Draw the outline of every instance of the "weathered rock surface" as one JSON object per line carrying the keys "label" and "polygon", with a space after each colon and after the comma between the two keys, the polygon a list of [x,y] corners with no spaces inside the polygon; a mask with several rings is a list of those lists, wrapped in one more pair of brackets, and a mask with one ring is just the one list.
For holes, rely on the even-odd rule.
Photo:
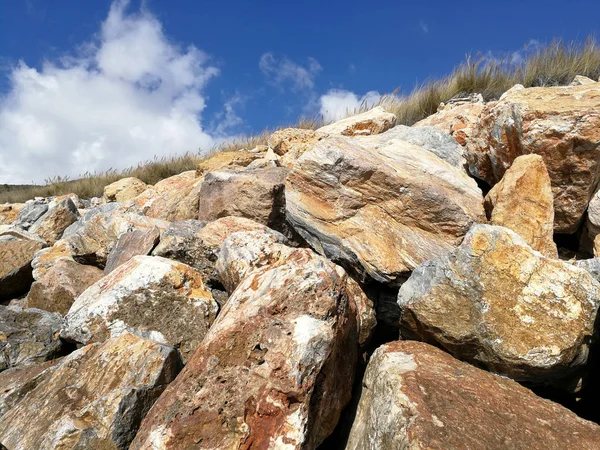
{"label": "weathered rock surface", "polygon": [[573,233],[578,226],[600,178],[600,84],[591,85],[558,87],[544,87],[512,90],[504,94],[500,101],[486,106],[474,131],[468,147],[467,158],[470,170],[473,175],[486,181],[492,185],[499,181],[517,156],[532,153],[542,155],[551,180],[554,198],[555,218],[555,231],[561,233]]}
{"label": "weathered rock surface", "polygon": [[34,280],[38,280],[49,270],[60,261],[66,260],[70,261],[74,261],[71,254],[71,249],[66,240],[59,240],[51,247],[44,248],[36,252],[31,263],[33,269],[32,273]]}
{"label": "weathered rock surface", "polygon": [[240,169],[246,167],[255,160],[263,157],[264,155],[260,152],[253,152],[243,149],[242,150],[229,152],[217,152],[198,164],[196,171],[196,175],[199,177],[209,172],[220,171],[226,169]]}
{"label": "weathered rock surface", "polygon": [[58,261],[35,282],[32,285],[26,299],[26,304],[28,308],[36,308],[65,315],[77,297],[86,289],[104,276],[103,271],[95,267],[82,265],[70,259],[64,259]]}
{"label": "weathered rock surface", "polygon": [[10,235],[0,236],[0,301],[5,300],[9,300],[27,292],[33,282],[31,262],[35,253],[43,247],[42,242],[26,239],[20,239]]}
{"label": "weathered rock surface", "polygon": [[37,234],[45,240],[49,245],[53,245],[56,241],[60,239],[66,229],[79,218],[79,213],[76,206],[70,198],[66,198],[51,208],[29,228],[29,231]]}
{"label": "weathered rock surface", "polygon": [[17,221],[18,226],[24,229],[28,229],[40,218],[48,211],[48,204],[45,202],[39,202],[34,200],[32,201],[28,201],[25,206],[19,213]]}
{"label": "weathered rock surface", "polygon": [[112,249],[107,258],[107,262],[104,271],[107,275],[121,265],[127,262],[134,256],[144,256],[150,254],[159,241],[160,233],[157,228],[142,230],[133,230],[121,235]]}
{"label": "weathered rock surface", "polygon": [[204,286],[200,272],[184,264],[158,257],[136,256],[84,291],[74,302],[65,318],[65,325],[61,333],[62,338],[85,344],[103,341],[111,337],[127,332],[179,348],[185,361],[201,341],[216,317],[218,306],[211,294]]}
{"label": "weathered rock surface", "polygon": [[356,357],[357,330],[349,292],[345,287],[349,278],[343,270],[309,250],[298,248],[285,264],[272,268],[268,266],[253,272],[240,283],[217,320],[178,378],[164,393],[145,418],[130,449],[177,449],[199,447],[213,449],[280,448],[292,449],[315,448],[334,429],[343,406],[349,401]]}
{"label": "weathered rock surface", "polygon": [[585,85],[595,84],[597,82],[587,77],[580,75],[576,75],[574,79],[571,84],[572,86]]}
{"label": "weathered rock surface", "polygon": [[351,136],[360,136],[380,134],[395,126],[396,122],[396,118],[394,114],[387,112],[381,107],[378,106],[366,112],[349,117],[320,128],[317,131],[324,134]]}
{"label": "weathered rock surface", "polygon": [[485,104],[481,102],[473,103],[470,102],[457,105],[447,105],[434,114],[414,124],[413,127],[431,126],[451,135],[459,145],[465,146],[469,140],[478,122],[479,116],[485,108]]}
{"label": "weathered rock surface", "polygon": [[274,153],[281,157],[281,165],[285,167],[291,168],[299,157],[306,151],[311,149],[314,144],[326,135],[309,129],[288,128],[279,130],[272,134],[269,139],[269,146],[273,149]]}
{"label": "weathered rock surface", "polygon": [[63,321],[60,315],[37,309],[25,309],[15,306],[0,306],[0,371],[13,367],[38,363],[53,359],[61,356],[64,349],[63,344],[58,337]]}
{"label": "weathered rock surface", "polygon": [[383,134],[383,144],[376,148],[370,142],[366,148],[360,144],[362,139],[338,137],[321,140],[298,160],[286,180],[286,199],[287,219],[307,242],[320,253],[358,274],[363,279],[372,278],[382,283],[399,284],[409,272],[422,262],[456,247],[473,223],[485,221],[481,192],[474,181],[464,173],[423,148],[400,140],[393,140],[387,145]]}
{"label": "weathered rock surface", "polygon": [[86,346],[64,358],[54,366],[37,375],[35,384],[21,401],[17,401],[0,419],[0,441],[10,450],[91,449],[127,449],[137,430],[140,422],[150,407],[169,382],[175,378],[180,367],[177,353],[170,347],[129,334],[125,334],[104,343]]}
{"label": "weathered rock surface", "polygon": [[600,297],[600,285],[586,271],[561,261],[546,258],[534,251],[515,233],[505,228],[478,224],[467,235],[457,250],[426,262],[417,268],[406,283],[399,289],[398,302],[402,311],[401,322],[402,336],[416,338],[439,345],[457,357],[518,380],[546,382],[569,374],[586,363]]}
{"label": "weathered rock surface", "polygon": [[133,177],[125,177],[109,185],[104,188],[104,198],[109,202],[123,202],[132,199],[136,197],[147,189],[148,185],[137,178]]}
{"label": "weathered rock surface", "polygon": [[490,216],[490,224],[506,227],[516,232],[535,250],[540,251],[545,257],[558,258],[557,248],[553,240],[554,218],[553,196],[549,176],[541,156],[532,154],[517,157],[510,168],[506,171],[500,182],[493,187],[486,197],[485,207]]}
{"label": "weathered rock surface", "polygon": [[423,343],[407,341],[396,341],[377,348],[370,361],[365,375],[358,411],[346,446],[347,450],[395,449],[522,449],[559,450],[577,448],[590,450],[600,447],[600,426],[580,418],[562,406],[537,396],[514,381],[491,374],[459,361],[438,349]]}
{"label": "weathered rock surface", "polygon": [[11,204],[0,204],[0,225],[9,225],[17,220],[20,212],[26,205],[17,203]]}
{"label": "weathered rock surface", "polygon": [[276,228],[281,225],[285,218],[284,196],[285,178],[289,170],[285,168],[267,168],[263,169],[247,170],[235,172],[231,171],[212,172],[205,175],[200,192],[199,212],[198,219],[202,221],[209,221],[228,216],[235,216],[247,218],[271,227]]}

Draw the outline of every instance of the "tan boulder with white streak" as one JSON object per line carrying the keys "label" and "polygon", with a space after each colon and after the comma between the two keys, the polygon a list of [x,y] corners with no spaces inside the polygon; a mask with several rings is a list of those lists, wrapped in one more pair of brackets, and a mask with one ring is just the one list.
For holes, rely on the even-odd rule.
{"label": "tan boulder with white streak", "polygon": [[382,107],[378,106],[368,111],[345,118],[341,120],[325,126],[318,129],[317,132],[324,134],[334,135],[357,136],[373,135],[383,133],[396,125],[396,115],[385,111]]}
{"label": "tan boulder with white streak", "polygon": [[20,388],[28,394],[13,403],[12,407],[0,418],[0,443],[12,450],[32,450],[107,449],[126,450],[134,437],[140,422],[150,407],[177,374],[180,367],[177,354],[173,348],[129,334],[125,334],[104,343],[86,346],[76,351],[40,373],[34,376],[34,388],[31,384]]}
{"label": "tan boulder with white streak", "polygon": [[557,259],[558,255],[556,246],[553,240],[554,220],[553,198],[549,176],[541,156],[537,155],[524,155],[516,158],[499,183],[494,186],[486,197],[486,210],[491,211],[490,224],[507,227],[517,233],[535,250],[539,251],[545,256]]}

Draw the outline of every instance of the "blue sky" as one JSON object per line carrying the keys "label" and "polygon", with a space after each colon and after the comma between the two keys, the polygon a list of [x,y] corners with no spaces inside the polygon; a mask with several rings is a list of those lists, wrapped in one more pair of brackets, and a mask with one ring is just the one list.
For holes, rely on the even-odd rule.
{"label": "blue sky", "polygon": [[520,51],[527,42],[547,42],[556,37],[577,41],[599,32],[600,2],[583,0],[572,6],[558,1],[449,2],[337,1],[267,2],[167,0],[126,1],[94,0],[0,0],[0,183],[39,182],[52,175],[76,175],[110,167],[122,168],[152,157],[206,148],[232,136],[292,123],[301,115],[322,113],[331,120],[366,96],[373,102],[379,93],[390,92],[399,87],[406,92],[419,82],[448,73],[468,53],[498,54]]}

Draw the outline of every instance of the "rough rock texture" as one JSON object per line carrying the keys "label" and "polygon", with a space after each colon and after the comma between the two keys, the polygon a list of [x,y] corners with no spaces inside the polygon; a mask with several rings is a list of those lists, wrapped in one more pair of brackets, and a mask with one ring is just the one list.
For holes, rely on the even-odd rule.
{"label": "rough rock texture", "polygon": [[158,257],[136,256],[87,289],[76,299],[65,318],[65,325],[61,333],[62,338],[85,344],[93,342],[100,342],[113,336],[128,332],[169,345],[177,347],[185,361],[198,345],[215,319],[219,307],[205,287],[199,272],[184,264]]}
{"label": "rough rock texture", "polygon": [[355,272],[363,279],[371,278],[384,283],[399,284],[412,269],[425,260],[455,248],[473,223],[485,221],[481,193],[474,180],[423,148],[403,141],[393,140],[387,144],[384,133],[381,146],[374,147],[371,141],[366,148],[360,145],[361,139],[341,137],[324,139],[299,159],[286,180],[286,198],[287,218],[297,231],[315,250]]}
{"label": "rough rock texture", "polygon": [[334,429],[343,406],[349,401],[356,357],[357,329],[349,292],[345,287],[349,278],[343,270],[309,250],[298,248],[285,264],[272,268],[268,266],[253,272],[241,283],[230,298],[221,314],[178,378],[164,393],[145,418],[131,449],[176,449],[191,448],[222,449],[288,449],[315,448]]}
{"label": "rough rock texture", "polygon": [[284,182],[289,169],[285,168],[267,168],[263,169],[247,170],[235,172],[231,171],[212,172],[205,175],[200,192],[199,212],[198,220],[209,221],[228,216],[235,216],[247,218],[271,227],[280,227],[285,218],[284,201]]}
{"label": "rough rock texture", "polygon": [[26,205],[22,204],[14,203],[16,204],[0,204],[0,225],[9,225],[17,220],[20,212]]}
{"label": "rough rock texture", "polygon": [[66,198],[51,208],[29,228],[29,231],[37,234],[45,240],[49,245],[53,245],[63,234],[66,229],[79,218],[79,213],[76,206],[70,198]]}
{"label": "rough rock texture", "polygon": [[18,402],[0,418],[0,441],[10,450],[91,449],[127,449],[136,432],[142,418],[156,399],[177,374],[180,366],[176,352],[170,347],[129,334],[125,334],[101,344],[89,345],[71,354],[38,375],[35,385],[22,400]]}
{"label": "rough rock texture", "polygon": [[471,137],[474,128],[478,122],[479,116],[485,107],[485,103],[469,103],[471,102],[458,105],[448,105],[441,109],[436,113],[414,124],[413,127],[431,126],[451,135],[460,146],[465,146]]}
{"label": "rough rock texture", "polygon": [[86,289],[104,276],[103,271],[93,266],[87,266],[79,264],[72,260],[64,259],[57,262],[47,271],[31,287],[26,299],[26,304],[28,308],[36,308],[65,315],[77,297]]}
{"label": "rough rock texture", "polygon": [[319,128],[317,131],[324,134],[336,135],[355,136],[373,135],[383,133],[396,125],[396,117],[394,114],[387,112],[381,107],[375,107],[369,111],[346,118],[326,126]]}
{"label": "rough rock texture", "polygon": [[48,211],[48,204],[34,201],[28,201],[25,206],[19,213],[17,221],[18,226],[24,229],[28,229],[41,217]]}
{"label": "rough rock texture", "polygon": [[59,338],[59,331],[63,323],[62,316],[37,309],[25,309],[15,306],[0,306],[0,371],[13,367],[43,362],[61,356],[64,349],[63,345]]}
{"label": "rough rock texture", "polygon": [[514,381],[491,374],[459,361],[438,349],[423,343],[404,341],[396,341],[377,348],[370,361],[364,379],[358,411],[345,450],[404,449],[429,449],[433,450],[462,449],[505,449],[538,450],[591,449],[600,448],[600,426],[580,418],[562,406],[537,396]]}
{"label": "rough rock texture", "polygon": [[587,77],[580,75],[576,75],[574,79],[571,84],[572,86],[585,85],[595,84],[597,82]]}
{"label": "rough rock texture", "polygon": [[306,151],[311,149],[314,144],[325,136],[321,133],[308,129],[286,128],[275,132],[270,137],[268,143],[275,153],[281,157],[281,165],[285,167],[291,168],[299,157]]}
{"label": "rough rock texture", "polygon": [[125,177],[109,185],[104,188],[104,198],[109,202],[123,202],[134,198],[146,190],[149,187],[143,182],[137,178],[133,177]]}
{"label": "rough rock texture", "polygon": [[34,280],[38,280],[49,270],[60,261],[66,260],[70,261],[74,261],[71,255],[71,251],[67,241],[63,240],[59,240],[51,247],[42,249],[36,252],[31,263],[33,269],[32,273]]}
{"label": "rough rock texture", "polygon": [[201,176],[206,173],[226,169],[238,169],[246,167],[255,160],[263,157],[262,152],[253,152],[243,149],[242,150],[230,152],[219,152],[212,155],[205,160],[199,163],[196,170],[196,175]]}
{"label": "rough rock texture", "polygon": [[27,292],[33,282],[31,262],[35,253],[43,247],[42,242],[25,239],[19,239],[13,236],[0,236],[0,301],[5,300],[9,300]]}
{"label": "rough rock texture", "polygon": [[150,254],[159,241],[160,233],[157,228],[142,230],[133,230],[121,235],[112,249],[107,258],[107,262],[104,271],[107,275],[121,265],[127,262],[134,256],[144,256]]}
{"label": "rough rock texture", "polygon": [[505,228],[478,224],[467,235],[459,249],[420,265],[400,289],[398,300],[402,313],[401,322],[402,336],[417,338],[441,346],[460,359],[472,362],[515,379],[545,382],[565,375],[586,363],[600,297],[600,285],[586,271],[561,261],[546,258],[535,252],[515,233]]}
{"label": "rough rock texture", "polygon": [[62,238],[65,239],[71,236],[73,236],[84,230],[87,223],[91,221],[95,216],[104,215],[108,218],[111,213],[121,212],[119,210],[121,204],[112,202],[93,207],[89,209],[75,222],[64,231]]}
{"label": "rough rock texture", "polygon": [[517,156],[532,153],[542,155],[552,183],[555,213],[555,232],[572,233],[578,226],[600,178],[600,84],[578,86],[514,89],[504,94],[500,101],[486,106],[468,146],[467,158],[470,170],[473,175],[486,181],[492,185],[499,181]]}
{"label": "rough rock texture", "polygon": [[545,257],[558,258],[557,248],[553,240],[554,218],[553,196],[549,176],[541,156],[532,154],[517,157],[510,168],[506,171],[500,182],[495,185],[486,197],[485,207],[490,216],[490,224],[507,227],[518,234],[535,250],[540,251]]}

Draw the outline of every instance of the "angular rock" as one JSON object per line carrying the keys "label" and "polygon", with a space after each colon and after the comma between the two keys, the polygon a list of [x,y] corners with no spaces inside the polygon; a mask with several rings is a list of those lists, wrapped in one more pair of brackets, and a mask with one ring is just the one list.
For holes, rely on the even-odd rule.
{"label": "angular rock", "polygon": [[576,75],[574,79],[571,83],[571,86],[587,85],[594,84],[597,82],[587,77],[580,75]]}
{"label": "angular rock", "polygon": [[62,355],[65,347],[59,338],[59,331],[63,324],[62,316],[37,309],[25,309],[15,306],[0,306],[0,371],[14,367],[35,364],[56,358]]}
{"label": "angular rock", "polygon": [[41,249],[43,245],[41,242],[27,239],[19,239],[13,236],[0,236],[0,301],[12,299],[28,291],[33,281],[31,262],[36,252]]}
{"label": "angular rock", "polygon": [[38,375],[34,385],[21,401],[17,401],[0,419],[0,442],[12,450],[89,449],[127,449],[134,436],[143,417],[168,384],[174,379],[180,368],[177,352],[170,347],[129,334],[125,334],[100,344],[89,345],[71,354]]}
{"label": "angular rock", "polygon": [[409,272],[422,262],[455,248],[473,223],[485,221],[481,192],[474,181],[464,173],[423,148],[400,140],[393,140],[378,147],[373,146],[371,141],[365,146],[360,145],[363,138],[334,137],[319,141],[314,148],[299,159],[286,180],[286,197],[287,219],[295,229],[315,250],[356,273],[363,280],[373,279],[385,283],[399,285]]}
{"label": "angular rock", "polygon": [[211,294],[205,287],[200,273],[189,266],[159,257],[136,256],[116,269],[83,292],[74,302],[65,318],[65,325],[61,333],[62,338],[85,344],[103,341],[111,337],[127,332],[179,348],[185,362],[191,353],[199,344],[212,324],[218,311],[218,306]]}
{"label": "angular rock", "polygon": [[246,167],[255,160],[263,157],[262,152],[251,152],[242,148],[242,150],[226,152],[217,152],[198,164],[196,171],[196,176],[200,177],[206,173],[228,169],[234,170]]}
{"label": "angular rock", "polygon": [[67,241],[63,240],[59,240],[51,247],[45,248],[36,252],[31,263],[33,269],[32,273],[34,280],[38,280],[44,276],[44,274],[60,261],[74,261],[71,255],[71,251]]}
{"label": "angular rock", "polygon": [[23,204],[10,204],[0,204],[0,225],[9,225],[17,220],[21,210],[27,205]]}
{"label": "angular rock", "polygon": [[287,128],[279,130],[272,134],[269,139],[269,146],[273,149],[274,153],[281,157],[281,166],[291,168],[299,157],[306,151],[311,149],[314,144],[325,136],[318,132],[308,129]]}
{"label": "angular rock", "polygon": [[492,185],[499,181],[516,157],[525,154],[539,154],[543,158],[551,180],[554,198],[555,218],[555,233],[571,233],[576,230],[600,179],[600,84],[590,85],[558,87],[543,87],[513,90],[504,94],[500,101],[486,106],[474,131],[467,149],[467,157],[470,173]]}
{"label": "angular rock", "polygon": [[464,147],[470,139],[474,129],[478,122],[479,116],[486,106],[481,102],[473,103],[469,102],[456,105],[446,105],[436,113],[414,124],[413,127],[431,126],[451,135],[457,143]]}
{"label": "angular rock", "polygon": [[107,202],[122,202],[133,199],[143,192],[148,188],[147,184],[135,177],[126,177],[104,187],[104,197]]}
{"label": "angular rock", "polygon": [[32,201],[27,202],[25,206],[19,213],[17,222],[20,227],[24,229],[28,229],[40,218],[48,211],[48,204],[44,202],[44,203]]}
{"label": "angular rock", "polygon": [[35,282],[32,285],[26,299],[26,304],[28,308],[36,308],[51,312],[56,312],[62,315],[66,315],[69,309],[77,297],[86,289],[104,276],[104,272],[96,267],[81,265],[70,259],[64,259],[58,261]]}
{"label": "angular rock", "polygon": [[205,175],[200,192],[199,212],[198,219],[202,221],[209,221],[228,216],[236,216],[250,219],[273,228],[281,227],[285,217],[284,196],[284,182],[289,169],[285,168],[266,168],[264,169],[247,170],[236,172],[230,171],[212,172]]}
{"label": "angular rock", "polygon": [[350,294],[345,288],[348,277],[342,269],[309,250],[298,248],[285,264],[272,268],[268,266],[253,272],[238,286],[215,323],[182,372],[148,413],[132,445],[131,450],[159,448],[170,449],[192,448],[196,446],[213,449],[270,448],[316,448],[334,428],[343,407],[349,401],[356,358],[357,332]]}
{"label": "angular rock", "polygon": [[541,156],[532,154],[517,157],[510,168],[506,171],[501,181],[492,188],[486,197],[485,207],[490,217],[490,224],[506,227],[516,232],[535,250],[539,251],[545,256],[552,258],[558,258],[556,245],[553,240],[554,220],[553,198],[549,176]]}
{"label": "angular rock", "polygon": [[86,224],[92,220],[95,217],[101,214],[107,215],[107,216],[111,213],[118,211],[121,205],[113,202],[100,205],[101,206],[92,207],[82,214],[80,218],[66,229],[63,233],[62,239],[65,239],[71,236],[75,235],[84,229]]}
{"label": "angular rock", "polygon": [[68,198],[69,199],[73,202],[77,209],[85,209],[85,205],[83,201],[79,198],[79,196],[74,193],[68,193],[70,194],[66,194],[59,196],[55,197],[53,200],[48,203],[50,209],[56,206],[62,201]]}
{"label": "angular rock", "polygon": [[157,228],[143,230],[133,230],[121,235],[112,249],[107,258],[107,262],[103,273],[109,274],[121,265],[127,262],[134,256],[144,256],[150,254],[159,241],[160,233]]}
{"label": "angular rock", "polygon": [[53,245],[56,241],[60,239],[66,229],[79,218],[79,213],[75,205],[71,199],[67,198],[58,203],[54,208],[50,208],[40,219],[29,228],[29,231],[37,234],[45,240],[49,245]]}
{"label": "angular rock", "polygon": [[383,133],[396,125],[396,115],[385,111],[382,107],[378,106],[366,112],[354,115],[318,129],[319,133],[334,135],[357,136],[373,135]]}
{"label": "angular rock", "polygon": [[400,289],[398,301],[402,314],[400,323],[403,337],[415,338],[441,346],[458,358],[481,366],[514,379],[545,383],[568,375],[586,363],[600,297],[600,285],[584,270],[562,261],[546,258],[531,249],[517,234],[506,228],[486,225],[476,225],[467,235],[459,249],[424,263],[415,270],[409,279]]}
{"label": "angular rock", "polygon": [[491,374],[459,361],[438,349],[423,343],[407,341],[397,341],[384,345],[376,350],[368,364],[356,417],[345,450],[398,449],[531,449],[558,450],[579,448],[592,449],[600,447],[600,426],[582,419],[562,406],[539,397],[514,381]]}

